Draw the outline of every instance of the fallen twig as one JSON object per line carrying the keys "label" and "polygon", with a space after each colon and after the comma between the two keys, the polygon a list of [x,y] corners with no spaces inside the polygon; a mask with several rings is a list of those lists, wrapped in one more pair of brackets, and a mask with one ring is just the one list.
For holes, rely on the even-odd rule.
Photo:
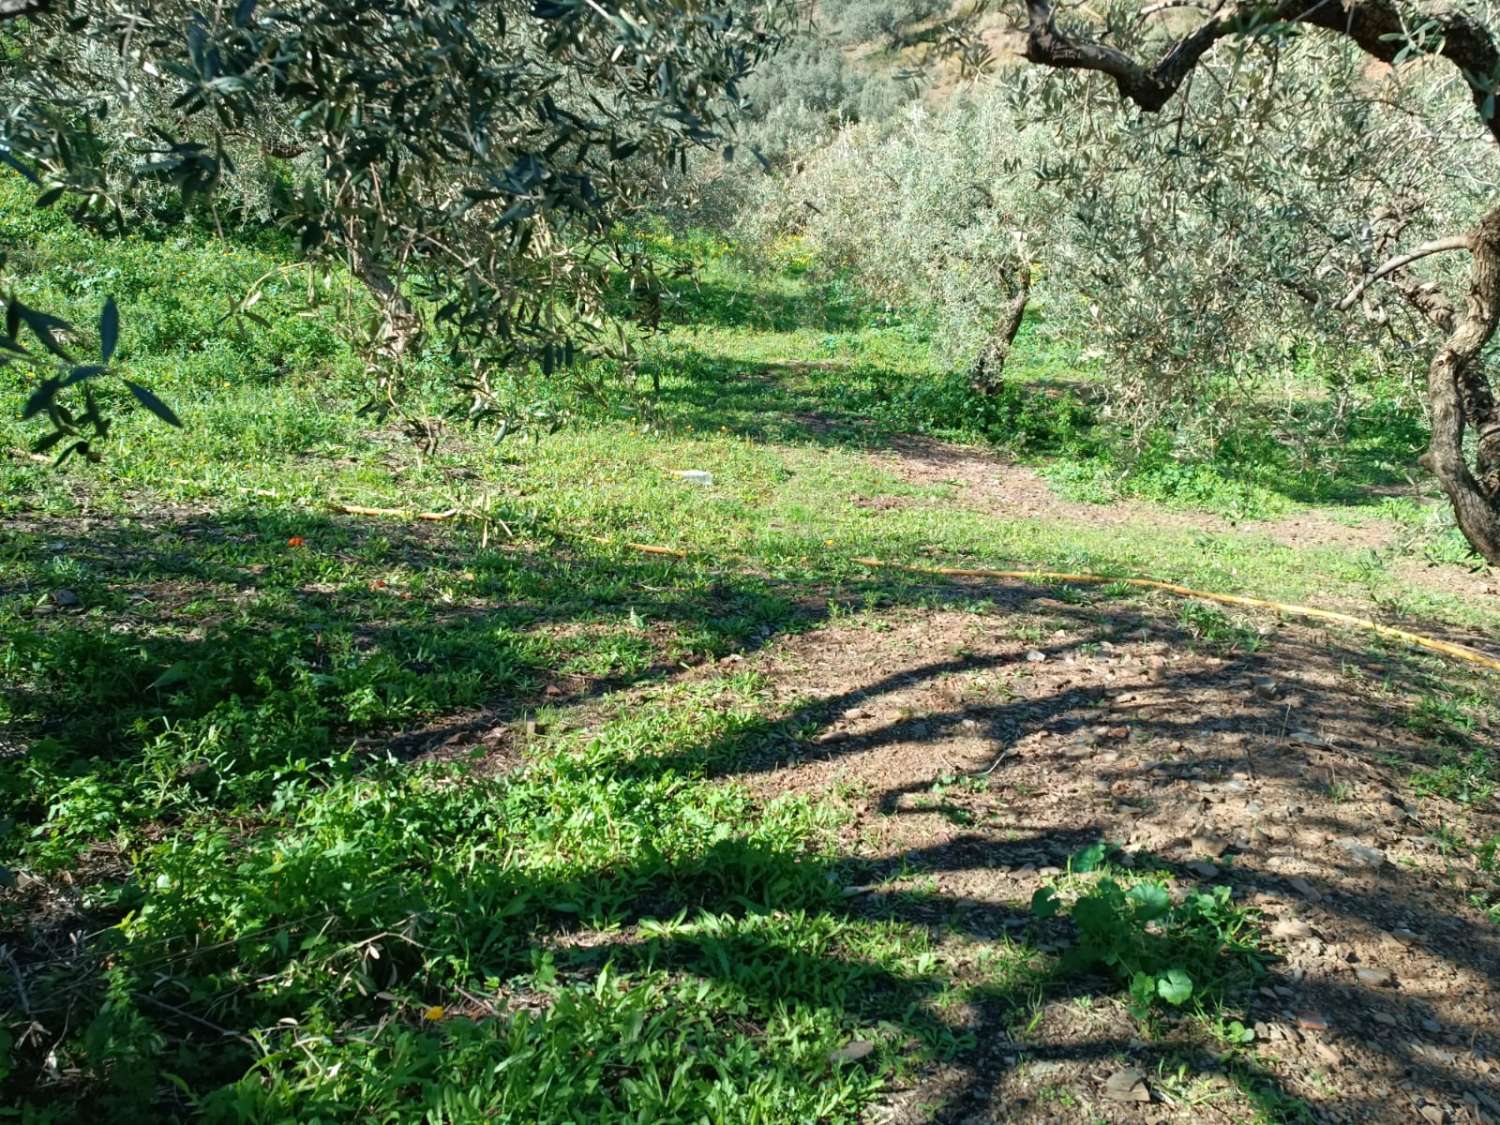
{"label": "fallen twig", "polygon": [[460,513],[459,509],[453,508],[438,512],[414,512],[404,509],[371,507],[330,501],[329,507],[334,511],[342,514],[377,517],[412,519],[432,522],[443,521],[457,517]]}

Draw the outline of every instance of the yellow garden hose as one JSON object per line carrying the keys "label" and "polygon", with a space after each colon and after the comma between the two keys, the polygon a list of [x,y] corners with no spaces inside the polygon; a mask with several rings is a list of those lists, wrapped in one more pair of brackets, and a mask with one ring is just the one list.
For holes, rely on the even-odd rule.
{"label": "yellow garden hose", "polygon": [[[940,576],[1106,585],[1117,584],[1168,593],[1178,597],[1199,599],[1230,606],[1264,610],[1356,628],[1495,671],[1500,672],[1500,658],[1472,647],[1426,636],[1341,612],[1253,597],[1205,591],[1149,578],[1111,576],[1066,572],[959,568],[902,564],[870,557],[856,557],[853,562],[864,567],[892,569],[910,573]],[[600,536],[588,535],[590,541],[624,547],[638,552],[686,559],[688,552],[679,549],[643,543],[613,541]]]}
{"label": "yellow garden hose", "polygon": [[[1053,571],[980,569],[902,564],[871,557],[858,557],[850,560],[863,567],[893,569],[909,573],[958,578],[979,578],[1100,585],[1118,584],[1236,607],[1262,610],[1356,628],[1500,673],[1500,658],[1472,647],[1419,634],[1341,612],[1247,596],[1204,591],[1155,579]],[[685,559],[689,552],[676,548],[628,541],[622,542],[595,535],[586,535],[587,540],[610,546],[618,546],[641,553]],[[394,516],[428,520],[449,518],[456,513],[418,513],[336,504],[334,509],[348,514]]]}
{"label": "yellow garden hose", "polygon": [[895,569],[907,572],[945,576],[1064,582],[1079,584],[1120,584],[1138,588],[1162,591],[1179,597],[1200,599],[1230,606],[1261,609],[1358,628],[1496,671],[1500,671],[1500,659],[1475,648],[1425,636],[1340,612],[1252,597],[1204,591],[1149,578],[1104,576],[1089,574],[1042,571],[1018,571],[918,566],[892,563],[874,558],[855,558],[853,562],[866,567]]}

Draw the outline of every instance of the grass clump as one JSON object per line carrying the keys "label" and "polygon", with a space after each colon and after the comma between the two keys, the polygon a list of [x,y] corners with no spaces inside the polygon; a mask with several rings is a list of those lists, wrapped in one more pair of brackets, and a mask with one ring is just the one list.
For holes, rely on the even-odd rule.
{"label": "grass clump", "polygon": [[1243,998],[1253,980],[1264,972],[1266,958],[1260,947],[1253,913],[1232,903],[1227,885],[1175,897],[1166,882],[1150,877],[1127,877],[1105,868],[1109,846],[1097,843],[1074,856],[1069,865],[1071,875],[1095,874],[1066,905],[1054,885],[1044,885],[1033,894],[1030,914],[1039,921],[1065,917],[1072,922],[1074,936],[1057,965],[1056,973],[1063,980],[1101,972],[1125,990],[1128,1008],[1137,1019],[1147,1022],[1165,1010],[1186,1010],[1207,1018],[1222,1020],[1225,1002]]}

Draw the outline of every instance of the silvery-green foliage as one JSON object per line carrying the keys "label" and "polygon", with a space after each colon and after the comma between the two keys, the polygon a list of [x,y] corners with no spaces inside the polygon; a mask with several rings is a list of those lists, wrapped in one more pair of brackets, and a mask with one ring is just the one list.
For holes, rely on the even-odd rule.
{"label": "silvery-green foliage", "polygon": [[226,130],[218,138],[213,124],[196,116],[181,117],[171,107],[179,91],[166,82],[141,82],[137,64],[108,45],[82,35],[57,46],[57,63],[91,77],[98,86],[119,92],[109,109],[94,125],[100,145],[99,178],[109,197],[121,202],[127,213],[179,208],[181,192],[168,180],[141,176],[142,153],[160,145],[158,131],[166,121],[175,124],[179,140],[212,148],[217,139],[226,156],[213,197],[214,206],[225,218],[264,223],[276,218],[274,195],[278,186],[322,175],[315,155],[299,142],[294,117],[275,101],[263,104],[253,129]]}
{"label": "silvery-green foliage", "polygon": [[918,88],[887,65],[874,65],[859,48],[846,44],[822,26],[806,26],[800,35],[761,65],[744,84],[745,98],[733,148],[723,160],[715,154],[703,154],[690,161],[687,174],[677,178],[666,211],[684,225],[726,230],[735,226],[740,215],[762,206],[770,187],[766,177],[791,171],[843,129],[860,123],[885,121],[895,115],[917,94]]}
{"label": "silvery-green foliage", "polygon": [[[1441,73],[1417,68],[1394,74],[1370,70],[1360,53],[1336,40],[1252,41],[1207,61],[1170,113],[1150,116],[1123,102],[1104,76],[1008,67],[945,102],[912,107],[892,121],[850,127],[774,185],[740,220],[740,233],[756,246],[795,233],[825,268],[846,271],[887,302],[934,313],[939,344],[952,363],[972,364],[1011,293],[1017,254],[1032,263],[1049,330],[1066,335],[1105,371],[1104,394],[1143,424],[1166,410],[1203,417],[1234,408],[1273,379],[1319,372],[1341,395],[1380,370],[1416,377],[1428,356],[1435,329],[1388,285],[1371,287],[1353,311],[1335,307],[1364,274],[1399,249],[1470,226],[1484,205],[1486,184],[1472,173],[1483,145]],[[1416,263],[1407,276],[1448,284],[1462,263],[1438,257]]]}
{"label": "silvery-green foliage", "polygon": [[[727,9],[709,0],[630,0],[607,8],[577,0],[441,0],[297,0],[271,6],[254,0],[202,6],[187,0],[13,0],[0,5],[0,160],[34,184],[40,207],[65,201],[112,216],[120,227],[163,184],[186,205],[214,197],[248,151],[261,165],[244,183],[276,182],[264,197],[242,191],[240,203],[261,207],[298,234],[308,256],[344,266],[370,289],[381,315],[366,337],[381,390],[372,408],[390,409],[410,345],[430,329],[457,360],[471,418],[495,413],[490,374],[537,364],[549,376],[585,350],[612,347],[624,334],[603,331],[619,305],[606,299],[622,273],[629,281],[641,319],[654,321],[659,285],[648,256],[617,236],[693,150],[720,145],[733,130],[745,80],[801,19],[790,2]],[[87,383],[103,374],[103,364],[77,366],[44,380],[26,415],[46,414],[54,426],[44,441],[79,438],[73,447],[87,454],[89,439],[58,398],[82,394],[96,439],[106,431]],[[30,355],[16,339],[22,322],[61,361],[60,325],[9,293],[1,365]]]}
{"label": "silvery-green foliage", "polygon": [[761,246],[792,233],[802,237],[824,269],[848,272],[868,291],[893,305],[930,308],[937,316],[936,341],[943,355],[956,364],[971,365],[993,334],[1000,311],[1045,238],[1034,212],[1034,167],[1045,132],[1018,122],[1006,101],[984,87],[963,92],[940,106],[914,105],[894,120],[849,128],[777,185],[775,204],[746,213],[740,234]]}
{"label": "silvery-green foliage", "polygon": [[820,15],[834,28],[842,41],[850,43],[873,42],[893,46],[903,45],[919,34],[924,25],[947,13],[951,5],[943,0],[823,0],[819,7]]}
{"label": "silvery-green foliage", "polygon": [[780,165],[823,142],[842,127],[855,122],[886,120],[911,98],[914,89],[888,73],[866,66],[835,40],[813,34],[789,46],[766,63],[745,83],[746,115],[737,139],[743,162],[747,146],[772,165]]}
{"label": "silvery-green foliage", "polygon": [[[1006,85],[1014,106],[1048,122],[1053,149],[1040,168],[1049,195],[1067,210],[1066,235],[1048,244],[1048,262],[1071,321],[1109,359],[1110,384],[1122,399],[1144,407],[1200,403],[1254,386],[1320,352],[1319,368],[1345,391],[1355,372],[1387,367],[1413,376],[1426,364],[1434,330],[1388,287],[1371,288],[1358,311],[1335,308],[1360,277],[1399,248],[1469,227],[1483,208],[1483,185],[1464,172],[1475,165],[1462,154],[1484,143],[1461,115],[1454,121],[1448,89],[1432,71],[1393,75],[1372,71],[1359,51],[1338,40],[1301,39],[1273,44],[1252,42],[1206,61],[1168,113],[1150,116],[1121,101],[1107,78],[1040,70],[1022,70]],[[1444,280],[1460,263],[1430,258],[1412,269]]]}
{"label": "silvery-green foliage", "polygon": [[938,10],[927,0],[843,0],[817,6],[814,20],[804,25],[773,55],[762,62],[743,84],[744,100],[734,145],[725,161],[702,155],[690,162],[688,174],[677,178],[667,212],[680,223],[724,230],[735,226],[741,213],[761,207],[771,192],[764,176],[792,170],[827,143],[843,128],[886,121],[899,114],[921,91],[920,72],[909,71],[888,49]]}

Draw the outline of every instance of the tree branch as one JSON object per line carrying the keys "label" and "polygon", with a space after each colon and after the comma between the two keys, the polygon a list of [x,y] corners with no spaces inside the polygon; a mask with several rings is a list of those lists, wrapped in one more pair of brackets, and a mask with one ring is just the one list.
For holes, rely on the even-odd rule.
{"label": "tree branch", "polygon": [[1153,15],[1163,11],[1184,8],[1193,8],[1210,14],[1215,10],[1197,0],[1161,0],[1143,8],[1135,17],[1137,21],[1143,21]]}
{"label": "tree branch", "polygon": [[1421,245],[1411,251],[1389,259],[1357,284],[1354,289],[1334,307],[1340,311],[1346,310],[1354,304],[1370,285],[1389,274],[1422,258],[1439,253],[1457,250],[1472,250],[1472,235],[1465,234],[1432,241]]}
{"label": "tree branch", "polygon": [[1153,67],[1147,68],[1120,50],[1093,40],[1068,35],[1056,27],[1050,0],[1027,0],[1027,41],[1022,54],[1028,61],[1061,69],[1079,69],[1099,71],[1113,77],[1122,95],[1148,111],[1155,112],[1163,108],[1198,62],[1217,40],[1231,33],[1239,24],[1233,13],[1212,16],[1190,34],[1176,41]]}
{"label": "tree branch", "polygon": [[1297,23],[1318,27],[1354,41],[1368,56],[1390,63],[1412,45],[1410,26],[1425,25],[1423,52],[1445,58],[1459,70],[1485,128],[1500,142],[1500,114],[1486,111],[1492,77],[1500,73],[1500,51],[1490,30],[1473,16],[1456,8],[1400,3],[1396,0],[1274,0],[1242,3],[1210,16],[1190,33],[1172,42],[1157,62],[1148,66],[1106,43],[1058,30],[1051,0],[1027,0],[1026,43],[1021,55],[1031,62],[1056,68],[1098,71],[1113,77],[1122,95],[1149,112],[1158,112],[1167,104],[1206,53],[1218,40],[1278,22]]}

